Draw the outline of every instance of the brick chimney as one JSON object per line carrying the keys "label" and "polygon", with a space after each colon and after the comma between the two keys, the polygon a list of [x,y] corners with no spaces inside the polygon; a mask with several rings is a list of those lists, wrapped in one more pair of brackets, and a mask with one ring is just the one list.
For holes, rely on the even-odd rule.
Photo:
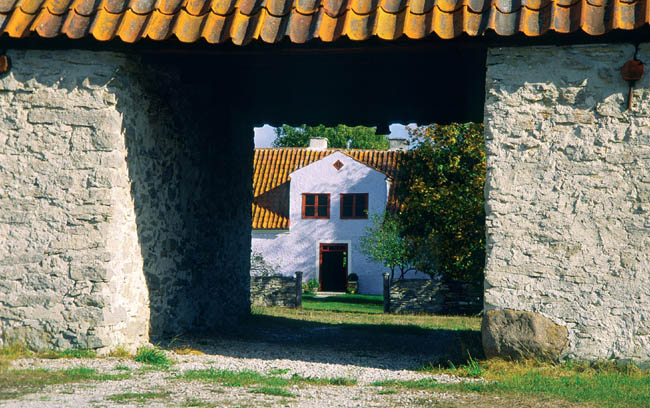
{"label": "brick chimney", "polygon": [[309,141],[309,145],[308,149],[311,150],[326,150],[328,147],[328,140],[325,138],[310,138]]}
{"label": "brick chimney", "polygon": [[389,151],[406,151],[408,147],[409,143],[410,142],[406,139],[398,138],[389,138]]}

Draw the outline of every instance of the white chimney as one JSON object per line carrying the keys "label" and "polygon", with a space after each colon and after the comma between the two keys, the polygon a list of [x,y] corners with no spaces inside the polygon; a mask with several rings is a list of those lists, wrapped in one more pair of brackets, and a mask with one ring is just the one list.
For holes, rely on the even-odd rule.
{"label": "white chimney", "polygon": [[410,142],[406,139],[398,138],[389,138],[389,151],[406,151],[408,147],[409,143]]}
{"label": "white chimney", "polygon": [[309,141],[309,145],[308,149],[311,150],[326,150],[328,147],[328,142],[327,138],[310,138]]}

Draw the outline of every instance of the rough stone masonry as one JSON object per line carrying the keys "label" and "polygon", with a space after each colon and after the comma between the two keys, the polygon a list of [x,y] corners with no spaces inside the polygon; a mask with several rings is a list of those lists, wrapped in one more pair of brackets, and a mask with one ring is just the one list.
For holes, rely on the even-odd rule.
{"label": "rough stone masonry", "polygon": [[[564,356],[591,359],[617,358],[648,362],[650,358],[650,72],[635,85],[632,111],[627,111],[628,84],[621,78],[620,69],[635,53],[635,47],[627,44],[528,47],[491,49],[488,54],[485,105],[487,176],[485,191],[487,202],[487,260],[485,286],[485,305],[487,309],[511,309],[538,313],[567,328],[569,344]],[[650,45],[642,44],[637,55],[640,60],[650,63]]]}
{"label": "rough stone masonry", "polygon": [[119,345],[130,347],[149,341],[151,335],[180,333],[192,329],[210,329],[222,326],[248,311],[252,138],[231,138],[233,126],[212,97],[214,90],[181,79],[178,66],[149,66],[138,58],[119,54],[74,50],[46,51],[9,51],[13,69],[0,78],[0,345],[18,341],[34,348],[61,348],[80,347],[106,350]]}

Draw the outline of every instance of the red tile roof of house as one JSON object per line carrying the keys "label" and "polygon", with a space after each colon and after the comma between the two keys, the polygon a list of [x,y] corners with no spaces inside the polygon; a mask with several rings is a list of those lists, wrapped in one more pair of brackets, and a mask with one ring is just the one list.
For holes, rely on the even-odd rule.
{"label": "red tile roof of house", "polygon": [[363,40],[373,36],[389,40],[404,36],[418,40],[433,34],[446,40],[464,34],[479,36],[491,29],[499,35],[522,33],[528,36],[538,36],[550,31],[568,33],[580,30],[592,35],[599,35],[615,29],[631,30],[650,23],[650,8],[645,0],[0,0],[0,33],[19,38],[34,34],[48,38],[64,35],[70,38],[79,38],[91,35],[97,40],[106,41],[117,37],[128,44],[143,38],[164,40],[174,36],[183,42],[196,42],[202,39],[210,43],[232,42],[241,45],[257,39],[272,44],[288,37],[293,43],[302,43],[317,38],[328,43],[344,36],[354,40]]}
{"label": "red tile roof of house", "polygon": [[[394,179],[401,158],[406,153],[398,151],[374,150],[353,150],[331,149],[317,151],[304,148],[263,148],[254,150],[254,171],[253,182],[254,196],[252,208],[252,229],[289,229],[289,175],[296,170],[315,162],[337,151],[341,152],[356,160],[384,173]],[[392,183],[389,195],[388,205],[389,209],[396,208],[394,193],[395,183]]]}

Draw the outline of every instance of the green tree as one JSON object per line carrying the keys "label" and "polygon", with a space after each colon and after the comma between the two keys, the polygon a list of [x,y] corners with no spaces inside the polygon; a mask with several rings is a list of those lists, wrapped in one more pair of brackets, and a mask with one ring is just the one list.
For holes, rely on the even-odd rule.
{"label": "green tree", "polygon": [[361,252],[374,262],[380,263],[390,269],[390,274],[391,282],[395,277],[395,271],[399,272],[399,279],[403,279],[405,275],[408,271],[415,270],[415,262],[412,256],[414,252],[409,250],[409,245],[406,238],[402,235],[402,230],[399,219],[396,215],[386,212],[382,215],[376,215],[371,216],[372,225],[366,228],[366,233],[360,240]]}
{"label": "green tree", "polygon": [[376,134],[376,128],[360,126],[353,127],[342,125],[338,125],[334,127],[327,127],[323,125],[315,126],[310,126],[304,125],[297,127],[285,125],[275,129],[276,134],[276,138],[273,143],[273,147],[308,147],[310,138],[324,137],[328,139],[328,146],[332,148],[347,148],[350,141],[350,148],[357,149],[387,149],[389,145],[388,139],[386,135],[380,135]]}
{"label": "green tree", "polygon": [[408,129],[414,147],[399,167],[396,197],[402,205],[399,215],[403,236],[419,251],[426,251],[429,255],[419,259],[433,258],[438,272],[449,278],[467,280],[480,281],[483,276],[485,253],[485,219],[483,190],[486,167],[482,124],[469,123],[441,126],[436,125]]}

